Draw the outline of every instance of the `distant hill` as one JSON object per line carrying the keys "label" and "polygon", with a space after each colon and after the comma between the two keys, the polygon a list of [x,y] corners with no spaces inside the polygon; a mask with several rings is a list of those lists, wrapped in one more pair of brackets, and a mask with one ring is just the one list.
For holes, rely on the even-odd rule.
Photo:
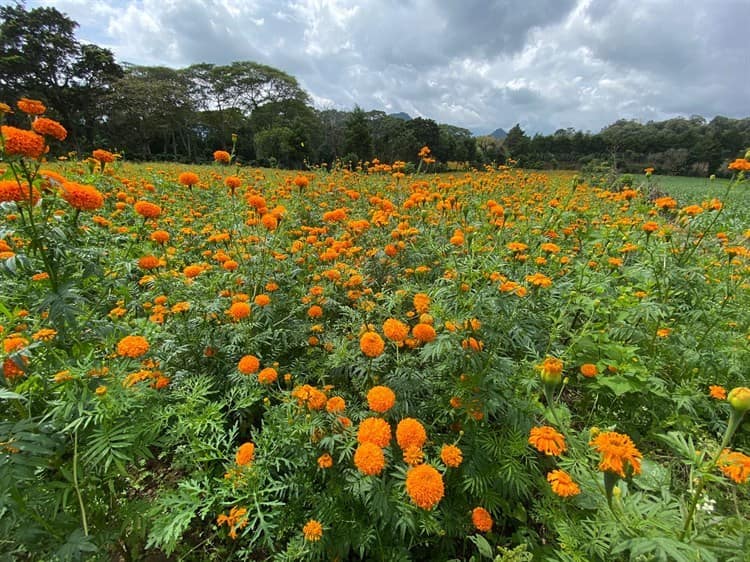
{"label": "distant hill", "polygon": [[507,133],[504,129],[500,128],[499,128],[488,134],[487,136],[489,136],[495,138],[499,140],[503,140],[507,137]]}
{"label": "distant hill", "polygon": [[404,112],[397,112],[399,113],[395,113],[389,114],[389,117],[392,117],[406,121],[412,120],[411,116]]}

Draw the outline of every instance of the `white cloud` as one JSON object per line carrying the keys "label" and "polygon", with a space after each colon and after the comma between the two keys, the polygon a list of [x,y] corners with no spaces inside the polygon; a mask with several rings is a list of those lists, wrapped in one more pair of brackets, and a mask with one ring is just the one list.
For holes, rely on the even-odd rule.
{"label": "white cloud", "polygon": [[80,23],[79,37],[112,49],[120,61],[151,65],[185,66],[200,62],[226,63],[236,60],[252,60],[277,67],[295,76],[319,106],[351,108],[355,103],[366,109],[398,110],[484,131],[520,122],[527,131],[550,131],[567,127],[596,130],[618,118],[661,119],[681,114],[742,116],[747,113],[750,85],[745,73],[748,61],[744,26],[750,19],[750,2],[743,0],[556,0],[251,0],[122,0],[106,3],[89,0],[33,0],[28,6],[53,5]]}

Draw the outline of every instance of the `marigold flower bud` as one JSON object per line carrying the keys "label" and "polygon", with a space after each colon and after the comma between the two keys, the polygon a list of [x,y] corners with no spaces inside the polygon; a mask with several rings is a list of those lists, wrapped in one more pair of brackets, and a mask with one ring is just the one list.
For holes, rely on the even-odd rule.
{"label": "marigold flower bud", "polygon": [[747,412],[750,408],[750,388],[746,387],[737,387],[729,392],[727,400],[735,411],[742,413]]}

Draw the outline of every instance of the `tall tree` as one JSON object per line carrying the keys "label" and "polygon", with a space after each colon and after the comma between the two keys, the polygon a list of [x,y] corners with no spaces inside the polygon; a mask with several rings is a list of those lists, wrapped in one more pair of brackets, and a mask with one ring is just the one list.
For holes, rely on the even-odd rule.
{"label": "tall tree", "polygon": [[151,67],[129,66],[123,78],[116,83],[106,98],[105,109],[108,115],[107,126],[110,146],[123,150],[128,156],[143,159],[178,159],[181,154],[191,160],[196,157],[195,142],[196,130],[194,109],[188,92],[189,88],[186,79],[179,71],[163,67]]}
{"label": "tall tree", "polygon": [[[254,137],[254,142],[258,158],[265,158],[274,157],[280,165],[287,167],[302,167],[306,161],[313,161],[317,156],[317,148],[321,145],[322,133],[321,124],[317,114],[307,105],[299,100],[292,99],[268,103],[256,109],[251,115],[249,121]],[[274,154],[275,147],[284,148],[279,153]]]}
{"label": "tall tree", "polygon": [[[407,127],[412,131],[420,146],[427,146],[433,151],[438,148],[440,141],[440,131],[438,125],[434,120],[417,117],[407,122]],[[416,154],[411,156],[410,160],[417,160]]]}
{"label": "tall tree", "polygon": [[503,146],[510,157],[521,162],[522,163],[523,158],[527,156],[529,151],[531,139],[526,134],[520,126],[520,124],[517,124],[509,130],[507,135],[503,142]]}
{"label": "tall tree", "polygon": [[368,160],[372,158],[373,154],[373,143],[367,116],[365,112],[357,105],[346,120],[345,131],[344,154],[362,160]]}

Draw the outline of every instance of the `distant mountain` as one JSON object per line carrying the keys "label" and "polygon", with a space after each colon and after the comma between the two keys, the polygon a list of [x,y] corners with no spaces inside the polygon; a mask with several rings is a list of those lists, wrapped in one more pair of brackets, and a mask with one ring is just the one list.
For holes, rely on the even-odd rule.
{"label": "distant mountain", "polygon": [[491,132],[487,132],[486,133],[487,129],[476,128],[478,129],[471,129],[472,134],[476,137],[480,137],[487,136],[492,137],[496,139],[501,140],[505,139],[507,135],[507,131],[501,128],[497,128],[497,129]]}
{"label": "distant mountain", "polygon": [[406,121],[412,120],[411,116],[404,112],[397,112],[399,113],[395,113],[389,114],[389,117],[392,117]]}

